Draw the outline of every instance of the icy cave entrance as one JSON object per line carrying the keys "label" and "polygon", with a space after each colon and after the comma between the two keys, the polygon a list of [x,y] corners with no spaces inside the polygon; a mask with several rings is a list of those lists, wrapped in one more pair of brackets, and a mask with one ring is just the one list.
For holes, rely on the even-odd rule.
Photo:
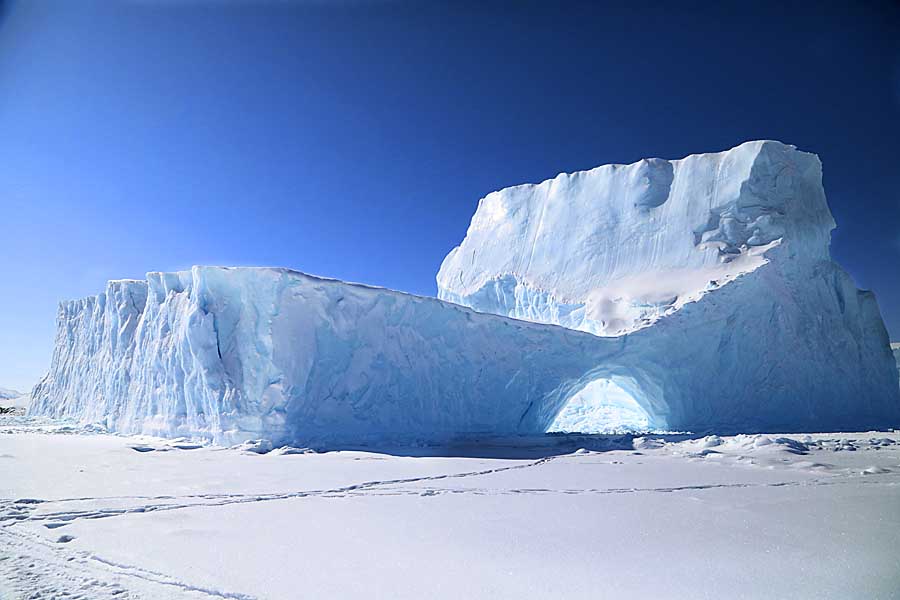
{"label": "icy cave entrance", "polygon": [[585,433],[647,432],[651,429],[651,417],[629,393],[610,379],[601,378],[591,382],[570,398],[548,428],[546,432]]}

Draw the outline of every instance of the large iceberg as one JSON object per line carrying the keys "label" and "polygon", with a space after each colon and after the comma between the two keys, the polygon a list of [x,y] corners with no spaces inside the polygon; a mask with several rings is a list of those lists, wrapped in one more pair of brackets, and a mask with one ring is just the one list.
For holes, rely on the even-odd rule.
{"label": "large iceberg", "polygon": [[[481,200],[463,242],[446,256],[437,278],[440,298],[491,313],[563,326],[619,339],[630,348],[619,364],[638,389],[631,395],[646,405],[648,395],[666,406],[668,426],[683,429],[834,428],[897,423],[900,405],[888,337],[873,294],[857,290],[851,278],[829,256],[830,235],[835,224],[826,202],[819,157],[774,141],[754,141],[722,153],[694,155],[681,160],[649,159],[629,165],[612,165],[494,192]],[[636,342],[650,339],[639,351]]]}
{"label": "large iceberg", "polygon": [[120,432],[201,436],[225,443],[266,436],[276,442],[349,442],[408,438],[438,440],[477,434],[506,435],[589,428],[596,417],[616,410],[623,429],[660,428],[697,431],[826,430],[892,426],[900,423],[900,388],[888,337],[872,293],[860,291],[829,255],[830,231],[835,227],[821,186],[821,165],[815,156],[775,142],[750,142],[727,152],[609,166],[492,193],[481,201],[463,242],[447,256],[438,275],[439,300],[321,278],[283,269],[203,267],[176,273],[150,273],[145,281],[112,281],[101,295],[61,304],[52,368],[33,391],[32,413],[96,422]]}
{"label": "large iceberg", "polygon": [[484,314],[446,302],[383,289],[315,277],[287,269],[195,267],[191,271],[148,274],[147,280],[110,281],[102,295],[60,304],[56,343],[50,371],[33,390],[31,413],[101,423],[113,431],[170,436],[200,436],[225,444],[261,437],[280,443],[368,442],[389,439],[442,440],[468,434],[519,434],[545,431],[557,410],[544,405],[560,406],[585,374],[617,353],[620,344],[580,332]]}

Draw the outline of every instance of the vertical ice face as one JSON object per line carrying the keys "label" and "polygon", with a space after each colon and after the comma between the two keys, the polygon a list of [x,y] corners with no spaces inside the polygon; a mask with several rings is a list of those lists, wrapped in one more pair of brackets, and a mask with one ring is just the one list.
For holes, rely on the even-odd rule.
{"label": "vertical ice face", "polygon": [[[57,316],[57,331],[53,358],[49,372],[35,388],[30,412],[75,417],[88,421],[102,420],[115,404],[127,395],[130,382],[129,366],[132,360],[135,333],[147,300],[147,283],[143,281],[121,280],[109,282],[103,294],[60,304]],[[59,390],[66,402],[61,402],[62,396],[51,398],[42,392],[51,389]]]}

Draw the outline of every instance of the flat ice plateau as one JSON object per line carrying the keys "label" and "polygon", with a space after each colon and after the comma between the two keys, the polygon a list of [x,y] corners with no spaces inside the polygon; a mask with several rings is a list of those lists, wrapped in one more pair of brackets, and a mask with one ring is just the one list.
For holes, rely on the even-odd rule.
{"label": "flat ice plateau", "polygon": [[900,436],[897,432],[677,437],[546,436],[527,445],[499,439],[453,452],[424,446],[388,454],[354,451],[314,453],[300,449],[281,449],[261,455],[246,449],[209,447],[177,440],[100,434],[45,419],[0,417],[0,598],[137,599],[226,599],[367,598],[416,599],[593,597],[734,598],[896,599],[900,584]]}

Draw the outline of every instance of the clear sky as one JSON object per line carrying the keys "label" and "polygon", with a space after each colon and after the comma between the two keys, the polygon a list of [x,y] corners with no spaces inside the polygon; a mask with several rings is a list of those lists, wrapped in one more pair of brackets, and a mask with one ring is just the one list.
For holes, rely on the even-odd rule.
{"label": "clear sky", "polygon": [[894,339],[900,338],[900,11],[892,3],[763,3],[769,8],[708,3],[600,3],[265,2],[152,0],[114,2],[31,0],[0,4],[0,37],[0,386],[28,389],[49,365],[57,301],[99,292],[108,278],[140,278],[146,271],[183,269],[193,264],[276,265],[428,295],[436,293],[434,277],[444,255],[461,240],[479,198],[492,190],[603,164],[727,149],[749,139],[775,138],[821,155],[827,194],[837,223],[832,252],[862,286],[875,290]]}

